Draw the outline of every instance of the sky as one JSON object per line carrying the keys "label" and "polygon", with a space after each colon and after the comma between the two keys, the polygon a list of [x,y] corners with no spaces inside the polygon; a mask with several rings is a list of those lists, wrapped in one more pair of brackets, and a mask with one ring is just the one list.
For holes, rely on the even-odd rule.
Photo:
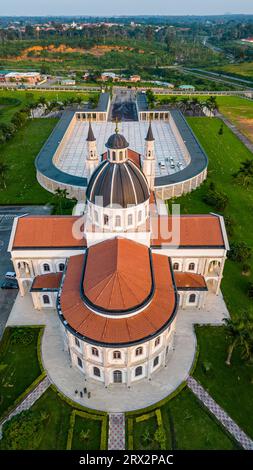
{"label": "sky", "polygon": [[108,16],[113,15],[215,15],[227,13],[244,13],[253,14],[253,0],[154,0],[59,0],[42,0],[37,2],[33,0],[10,0],[1,2],[0,11],[0,16],[20,16],[33,16],[38,15],[42,16],[53,15],[83,15],[100,16],[104,15]]}

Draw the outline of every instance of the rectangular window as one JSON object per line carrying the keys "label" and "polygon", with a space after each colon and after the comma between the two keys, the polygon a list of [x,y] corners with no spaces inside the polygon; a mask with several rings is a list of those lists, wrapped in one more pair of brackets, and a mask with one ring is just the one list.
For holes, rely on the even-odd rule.
{"label": "rectangular window", "polygon": [[80,348],[80,343],[78,339],[78,338],[75,337],[75,345]]}
{"label": "rectangular window", "polygon": [[82,361],[78,356],[77,358],[77,362],[79,367],[83,368],[83,364]]}

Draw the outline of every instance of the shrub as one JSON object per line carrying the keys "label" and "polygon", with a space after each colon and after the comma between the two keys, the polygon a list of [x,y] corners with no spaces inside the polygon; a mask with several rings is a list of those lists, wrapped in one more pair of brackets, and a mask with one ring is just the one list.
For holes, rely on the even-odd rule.
{"label": "shrub", "polygon": [[250,259],[252,255],[252,249],[244,242],[237,242],[235,241],[230,244],[230,250],[228,254],[229,259],[233,261],[240,262],[244,262]]}
{"label": "shrub", "polygon": [[246,263],[244,263],[242,267],[242,274],[246,276],[247,276],[251,274],[251,268],[250,264]]}
{"label": "shrub", "polygon": [[209,361],[205,361],[202,363],[202,367],[205,374],[209,374],[212,370],[212,365]]}
{"label": "shrub", "polygon": [[28,410],[30,411],[25,411],[15,416],[9,421],[6,422],[3,427],[3,434],[4,448],[7,450],[16,450],[37,449],[40,443],[42,436],[43,422],[48,419],[48,415],[46,413],[46,419],[43,413],[39,414],[32,412],[34,411]]}
{"label": "shrub", "polygon": [[251,299],[253,299],[253,284],[251,281],[248,286],[248,291],[247,289],[248,297]]}
{"label": "shrub", "polygon": [[214,207],[216,210],[220,211],[224,211],[226,208],[228,204],[228,196],[224,193],[220,191],[218,191],[209,187],[209,188],[206,193],[203,197],[203,201],[207,204]]}
{"label": "shrub", "polygon": [[226,215],[225,217],[224,215],[224,220],[226,228],[229,237],[230,235],[230,238],[233,234],[234,233],[235,221],[230,215]]}
{"label": "shrub", "polygon": [[156,431],[154,435],[154,439],[159,446],[159,447],[161,450],[165,450],[166,448],[166,437],[164,429],[161,427],[159,427]]}

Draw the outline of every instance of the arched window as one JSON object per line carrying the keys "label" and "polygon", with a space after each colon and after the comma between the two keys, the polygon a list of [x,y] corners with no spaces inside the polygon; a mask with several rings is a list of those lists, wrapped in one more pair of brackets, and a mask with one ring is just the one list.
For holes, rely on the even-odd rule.
{"label": "arched window", "polygon": [[138,366],[135,370],[135,374],[136,378],[137,376],[141,376],[142,374],[143,369],[142,366]]}
{"label": "arched window", "polygon": [[80,340],[79,342],[78,338],[75,337],[75,345],[80,348]]}
{"label": "arched window", "polygon": [[120,227],[121,225],[121,218],[118,214],[115,218],[115,225],[116,227]]}
{"label": "arched window", "polygon": [[153,366],[154,367],[156,367],[159,363],[159,356],[158,356],[154,359]]}
{"label": "arched window", "polygon": [[98,357],[99,356],[99,352],[97,348],[93,347],[92,348],[92,355]]}
{"label": "arched window", "polygon": [[143,351],[143,348],[142,347],[138,347],[135,352],[135,355],[138,356],[142,355]]}
{"label": "arched window", "polygon": [[138,222],[141,222],[142,220],[142,211],[139,211],[138,214]]}
{"label": "arched window", "polygon": [[155,341],[155,347],[157,347],[160,343],[160,337],[157,337]]}
{"label": "arched window", "polygon": [[116,383],[122,383],[122,372],[118,370],[117,370],[113,372],[113,382]]}
{"label": "arched window", "polygon": [[119,351],[114,351],[113,354],[113,359],[121,359],[121,352]]}
{"label": "arched window", "polygon": [[120,151],[119,156],[119,160],[122,161],[123,159],[123,153],[124,152]]}
{"label": "arched window", "polygon": [[116,161],[116,153],[114,150],[112,153],[112,160],[115,161]]}
{"label": "arched window", "polygon": [[108,225],[109,223],[109,217],[106,213],[104,216],[104,225]]}
{"label": "arched window", "polygon": [[46,305],[50,304],[50,300],[49,296],[45,294],[44,296],[43,294],[43,304]]}
{"label": "arched window", "polygon": [[59,266],[59,271],[62,272],[64,271],[65,265],[64,263],[60,263]]}
{"label": "arched window", "polygon": [[94,367],[93,370],[93,372],[94,376],[99,377],[101,376],[101,373],[99,368],[98,367]]}
{"label": "arched window", "polygon": [[95,222],[98,223],[98,213],[95,209],[94,216],[95,214]]}
{"label": "arched window", "polygon": [[180,270],[179,269],[179,263],[175,262],[173,265],[173,269],[176,271]]}
{"label": "arched window", "polygon": [[128,216],[128,225],[131,226],[133,225],[133,216],[134,215],[130,214]]}
{"label": "arched window", "polygon": [[195,269],[195,263],[190,263],[189,266],[188,270],[189,268],[189,271],[194,271]]}
{"label": "arched window", "polygon": [[189,299],[189,303],[195,303],[196,301],[196,294],[190,294]]}
{"label": "arched window", "polygon": [[44,263],[43,266],[44,273],[45,272],[50,272],[50,265],[48,263]]}
{"label": "arched window", "polygon": [[79,367],[83,368],[83,364],[82,361],[78,356],[77,358],[77,362]]}

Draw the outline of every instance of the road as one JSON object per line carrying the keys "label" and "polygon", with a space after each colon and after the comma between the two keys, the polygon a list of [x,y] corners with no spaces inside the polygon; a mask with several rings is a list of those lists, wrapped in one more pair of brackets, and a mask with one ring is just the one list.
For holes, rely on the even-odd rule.
{"label": "road", "polygon": [[[51,210],[50,206],[27,206],[23,207],[19,206],[0,206],[0,283],[5,277],[5,273],[8,271],[13,271],[13,267],[10,254],[7,250],[14,218],[26,214],[50,214]],[[6,290],[0,288],[0,337],[1,339],[9,315],[17,295],[18,290]]]}
{"label": "road", "polygon": [[119,121],[138,121],[138,116],[135,101],[136,97],[136,93],[131,90],[123,90],[115,89],[114,93],[109,114],[109,120],[114,121],[117,117]]}

